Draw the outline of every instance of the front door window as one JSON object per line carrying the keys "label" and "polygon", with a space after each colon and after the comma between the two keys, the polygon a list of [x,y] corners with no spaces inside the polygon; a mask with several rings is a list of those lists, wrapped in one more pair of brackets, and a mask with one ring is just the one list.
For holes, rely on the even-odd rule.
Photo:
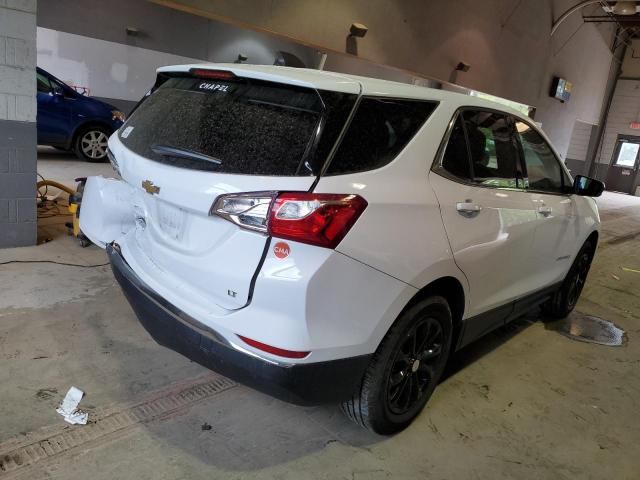
{"label": "front door window", "polygon": [[537,191],[555,193],[564,193],[565,176],[559,162],[551,148],[540,134],[527,124],[517,120],[516,127],[524,158],[529,184],[529,189]]}

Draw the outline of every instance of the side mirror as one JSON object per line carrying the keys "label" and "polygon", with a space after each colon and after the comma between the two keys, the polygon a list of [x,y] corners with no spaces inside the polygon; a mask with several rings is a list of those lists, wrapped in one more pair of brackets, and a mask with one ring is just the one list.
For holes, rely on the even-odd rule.
{"label": "side mirror", "polygon": [[602,182],[592,178],[580,175],[577,175],[574,180],[573,193],[579,195],[583,196],[598,197],[602,194],[605,188],[605,184]]}

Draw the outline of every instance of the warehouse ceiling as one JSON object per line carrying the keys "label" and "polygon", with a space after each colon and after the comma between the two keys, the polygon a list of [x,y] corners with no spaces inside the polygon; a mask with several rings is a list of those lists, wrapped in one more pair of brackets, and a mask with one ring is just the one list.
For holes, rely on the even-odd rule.
{"label": "warehouse ceiling", "polygon": [[640,26],[640,4],[636,1],[600,1],[603,13],[599,13],[592,15],[583,15],[584,21],[588,23],[617,23],[624,27],[636,27]]}

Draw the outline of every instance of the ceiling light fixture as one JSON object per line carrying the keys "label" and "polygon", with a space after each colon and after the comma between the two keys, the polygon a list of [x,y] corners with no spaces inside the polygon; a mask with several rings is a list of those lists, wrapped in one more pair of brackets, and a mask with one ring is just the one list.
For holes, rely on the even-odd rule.
{"label": "ceiling light fixture", "polygon": [[637,11],[636,5],[636,1],[618,1],[615,5],[612,10],[615,15],[627,16],[630,15],[635,15]]}
{"label": "ceiling light fixture", "polygon": [[361,23],[352,23],[351,27],[350,28],[350,36],[356,37],[360,37],[361,38],[365,36],[368,31],[368,27],[365,25]]}

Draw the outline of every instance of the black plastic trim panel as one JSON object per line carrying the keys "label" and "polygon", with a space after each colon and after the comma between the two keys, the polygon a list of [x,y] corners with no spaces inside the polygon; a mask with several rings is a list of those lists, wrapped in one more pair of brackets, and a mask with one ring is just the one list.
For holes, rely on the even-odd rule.
{"label": "black plastic trim panel", "polygon": [[113,272],[141,324],[159,344],[171,349],[200,364],[232,379],[282,400],[299,405],[313,405],[339,402],[352,396],[358,389],[371,355],[365,355],[322,362],[299,364],[283,364],[271,362],[237,349],[218,333],[190,317],[149,288],[135,273],[127,263],[116,244],[109,244],[107,251]]}

